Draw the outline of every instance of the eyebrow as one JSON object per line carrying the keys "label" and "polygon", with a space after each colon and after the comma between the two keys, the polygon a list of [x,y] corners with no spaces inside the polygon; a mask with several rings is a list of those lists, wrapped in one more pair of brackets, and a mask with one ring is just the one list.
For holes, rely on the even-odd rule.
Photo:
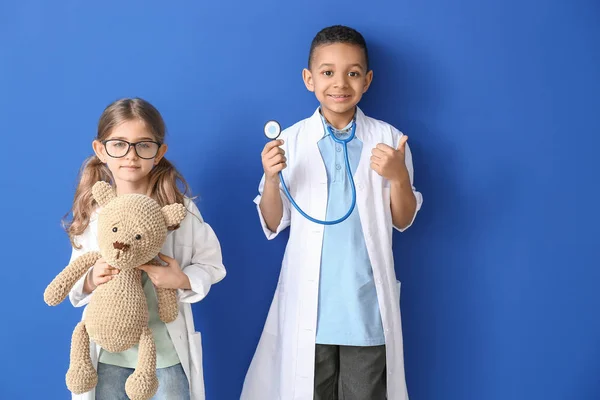
{"label": "eyebrow", "polygon": [[[151,137],[140,137],[142,138],[138,138],[137,141],[155,141],[155,139]],[[127,138],[123,137],[113,137],[109,139],[112,140],[119,140],[128,141]]]}
{"label": "eyebrow", "polygon": [[[318,69],[320,69],[324,67],[330,67],[334,66],[334,64],[328,63],[324,63],[320,65],[319,65]],[[356,63],[355,64],[351,64],[350,67],[357,67],[363,70],[365,69],[362,64]]]}

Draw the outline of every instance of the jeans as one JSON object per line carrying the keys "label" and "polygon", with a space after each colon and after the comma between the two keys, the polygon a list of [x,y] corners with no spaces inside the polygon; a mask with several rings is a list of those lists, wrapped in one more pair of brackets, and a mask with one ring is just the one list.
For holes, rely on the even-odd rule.
{"label": "jeans", "polygon": [[[125,383],[127,379],[134,371],[133,369],[116,366],[108,364],[98,363],[98,383],[96,387],[96,400],[129,400],[125,392]],[[170,367],[156,369],[159,385],[158,390],[152,400],[190,400],[190,395],[188,381],[180,363]]]}

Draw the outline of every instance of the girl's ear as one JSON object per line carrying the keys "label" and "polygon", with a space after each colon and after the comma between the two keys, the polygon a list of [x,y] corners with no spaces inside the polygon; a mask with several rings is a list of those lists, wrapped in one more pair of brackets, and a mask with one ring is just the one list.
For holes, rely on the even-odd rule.
{"label": "girl's ear", "polygon": [[106,163],[106,157],[105,148],[103,144],[99,141],[95,139],[92,143],[92,145],[93,149],[96,155],[101,161],[102,163]]}
{"label": "girl's ear", "polygon": [[167,153],[168,148],[167,144],[162,144],[159,149],[157,154],[154,160],[154,165],[158,165],[158,164],[165,155],[166,151]]}
{"label": "girl's ear", "polygon": [[93,197],[100,206],[104,206],[117,196],[112,186],[108,182],[102,181],[97,181],[92,188],[92,193]]}

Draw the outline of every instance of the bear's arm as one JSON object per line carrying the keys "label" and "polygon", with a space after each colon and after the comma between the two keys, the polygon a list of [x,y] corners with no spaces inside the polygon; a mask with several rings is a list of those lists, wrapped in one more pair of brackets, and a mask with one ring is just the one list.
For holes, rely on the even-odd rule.
{"label": "bear's arm", "polygon": [[67,296],[74,285],[96,262],[102,255],[98,252],[88,252],[78,257],[63,269],[47,287],[44,293],[44,300],[48,305],[53,306],[60,304]]}

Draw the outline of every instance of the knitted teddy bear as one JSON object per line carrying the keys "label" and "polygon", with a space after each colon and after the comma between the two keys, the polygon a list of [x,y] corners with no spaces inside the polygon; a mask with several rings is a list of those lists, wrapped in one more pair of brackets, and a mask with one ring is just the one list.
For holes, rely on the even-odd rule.
{"label": "knitted teddy bear", "polygon": [[[137,369],[127,378],[125,390],[131,400],[146,400],[154,396],[158,388],[156,372],[156,351],[152,333],[148,326],[149,320],[148,308],[142,284],[142,271],[136,267],[146,264],[162,265],[156,258],[163,245],[169,230],[176,229],[187,213],[183,204],[172,204],[161,208],[152,198],[139,194],[130,194],[117,196],[110,184],[100,181],[93,186],[92,195],[101,208],[98,213],[98,242],[100,251],[87,252],[77,258],[61,271],[45,290],[44,299],[49,306],[56,306],[65,299],[76,282],[101,258],[120,271],[113,279],[97,287],[92,294],[83,319],[75,328],[72,337],[69,369],[66,375],[66,384],[70,391],[76,394],[86,393],[97,385],[97,374],[91,361],[89,343],[90,339],[108,352],[123,352],[139,343]],[[173,289],[156,288],[159,318],[167,323],[175,320],[178,314],[177,292]]]}

